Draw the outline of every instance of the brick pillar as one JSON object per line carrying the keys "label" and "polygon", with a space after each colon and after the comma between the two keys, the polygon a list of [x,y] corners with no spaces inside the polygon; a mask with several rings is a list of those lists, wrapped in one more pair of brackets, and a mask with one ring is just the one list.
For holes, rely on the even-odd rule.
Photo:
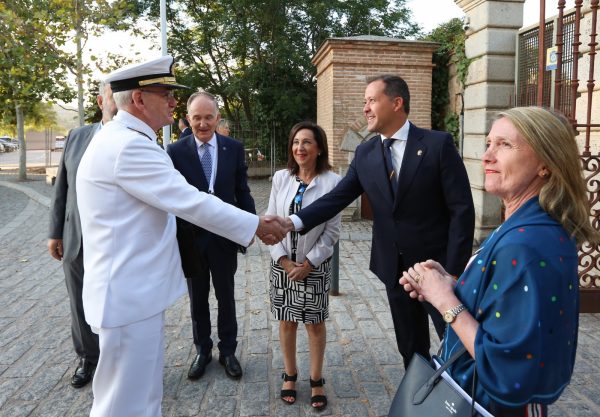
{"label": "brick pillar", "polygon": [[468,18],[466,49],[466,55],[474,61],[470,64],[464,92],[465,108],[464,131],[464,160],[471,184],[476,212],[475,242],[479,243],[500,223],[501,205],[499,198],[484,192],[484,175],[480,159],[485,149],[485,138],[498,111],[511,107],[514,94],[516,37],[523,20],[523,0],[492,1],[488,0],[455,0],[456,4],[463,9]]}
{"label": "brick pillar", "polygon": [[[439,44],[429,42],[404,40],[375,36],[358,36],[345,38],[331,38],[325,41],[311,61],[317,68],[317,123],[323,127],[328,138],[330,161],[335,171],[343,175],[352,159],[355,148],[371,134],[366,130],[366,121],[362,112],[367,78],[383,74],[394,74],[402,77],[408,84],[411,95],[411,107],[409,118],[414,124],[424,128],[431,128],[431,115],[432,55]],[[345,214],[356,217],[359,206],[357,201]]]}

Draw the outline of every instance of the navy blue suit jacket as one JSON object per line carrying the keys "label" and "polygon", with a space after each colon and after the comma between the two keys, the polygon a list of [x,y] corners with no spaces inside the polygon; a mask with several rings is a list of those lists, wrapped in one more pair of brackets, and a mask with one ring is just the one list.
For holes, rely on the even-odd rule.
{"label": "navy blue suit jacket", "polygon": [[[228,137],[216,134],[217,142],[217,167],[214,184],[214,195],[218,197],[223,201],[248,212],[255,213],[255,205],[248,186],[247,167],[245,160],[243,143]],[[177,217],[177,235],[185,277],[196,276],[199,268],[198,259],[195,249],[201,249],[210,244],[216,244],[222,246],[223,250],[238,250],[237,244],[220,236],[214,234]],[[189,135],[167,146],[167,152],[171,158],[176,169],[185,177],[189,184],[204,192],[208,192],[209,186],[201,165],[194,136]]]}
{"label": "navy blue suit jacket", "polygon": [[402,164],[395,199],[386,173],[381,138],[377,136],[358,146],[355,155],[346,175],[333,190],[297,213],[305,227],[304,232],[329,219],[365,192],[371,204],[373,215],[372,244],[370,269],[389,288],[395,287],[402,271],[421,261],[433,259],[441,263],[451,275],[460,275],[471,255],[474,230],[474,209],[470,186],[464,165],[449,133],[421,129],[411,124]]}
{"label": "navy blue suit jacket", "polygon": [[183,131],[181,131],[178,139],[181,139],[187,136],[192,134],[192,131],[190,127],[186,127]]}

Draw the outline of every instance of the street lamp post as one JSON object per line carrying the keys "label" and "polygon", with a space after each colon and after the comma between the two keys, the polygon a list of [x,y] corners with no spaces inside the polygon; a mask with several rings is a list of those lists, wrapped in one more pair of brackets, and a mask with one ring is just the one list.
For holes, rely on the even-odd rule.
{"label": "street lamp post", "polygon": [[[166,11],[166,0],[160,0],[161,36],[161,48],[162,56],[167,55],[167,42]],[[165,150],[168,144],[169,145],[171,137],[171,125],[163,126],[163,146]]]}

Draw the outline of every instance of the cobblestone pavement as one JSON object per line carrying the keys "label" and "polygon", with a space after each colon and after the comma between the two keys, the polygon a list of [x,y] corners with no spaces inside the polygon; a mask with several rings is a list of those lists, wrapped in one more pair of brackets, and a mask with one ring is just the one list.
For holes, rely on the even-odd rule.
{"label": "cobblestone pavement", "polygon": [[[385,416],[403,372],[400,356],[397,352],[383,285],[368,271],[371,223],[363,222],[344,223],[340,251],[340,297],[331,297],[324,376],[330,404],[323,413],[312,412],[309,403],[308,347],[305,332],[299,327],[298,349],[299,353],[299,396],[295,405],[287,406],[278,397],[281,384],[282,357],[280,352],[277,322],[271,319],[268,297],[268,248],[261,244],[254,244],[245,256],[240,255],[236,286],[237,311],[239,324],[238,355],[245,372],[240,382],[228,379],[217,361],[210,362],[205,375],[198,381],[188,381],[186,374],[194,354],[187,296],[182,298],[166,313],[166,345],[163,410],[165,416],[303,416],[315,415],[342,416]],[[92,400],[91,385],[77,391],[68,385],[77,363],[70,339],[69,310],[61,265],[47,254],[45,243],[48,226],[48,199],[52,191],[41,176],[30,176],[31,181],[19,182],[4,173],[0,178],[0,318],[0,416],[84,417],[88,415]],[[552,416],[600,416],[600,315],[581,315],[578,357],[572,383],[551,411]],[[261,213],[266,207],[270,184],[265,180],[252,180],[251,187]],[[212,314],[216,318],[216,302],[211,299]]]}

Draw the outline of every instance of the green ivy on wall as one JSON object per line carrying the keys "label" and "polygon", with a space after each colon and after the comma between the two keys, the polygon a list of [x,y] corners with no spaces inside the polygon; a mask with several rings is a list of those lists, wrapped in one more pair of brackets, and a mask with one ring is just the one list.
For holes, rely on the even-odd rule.
{"label": "green ivy on wall", "polygon": [[432,77],[432,112],[431,117],[433,129],[447,131],[453,135],[455,143],[458,144],[460,131],[458,114],[447,109],[450,101],[449,92],[450,66],[454,65],[460,85],[464,87],[470,64],[473,60],[466,57],[465,48],[465,41],[466,37],[462,20],[455,18],[439,26],[422,39],[435,42],[440,44],[439,48],[434,52],[433,59],[434,67]]}
{"label": "green ivy on wall", "polygon": [[445,116],[443,121],[444,125],[444,130],[452,135],[455,143],[458,147],[460,131],[460,127],[459,114],[452,112],[448,112]]}

